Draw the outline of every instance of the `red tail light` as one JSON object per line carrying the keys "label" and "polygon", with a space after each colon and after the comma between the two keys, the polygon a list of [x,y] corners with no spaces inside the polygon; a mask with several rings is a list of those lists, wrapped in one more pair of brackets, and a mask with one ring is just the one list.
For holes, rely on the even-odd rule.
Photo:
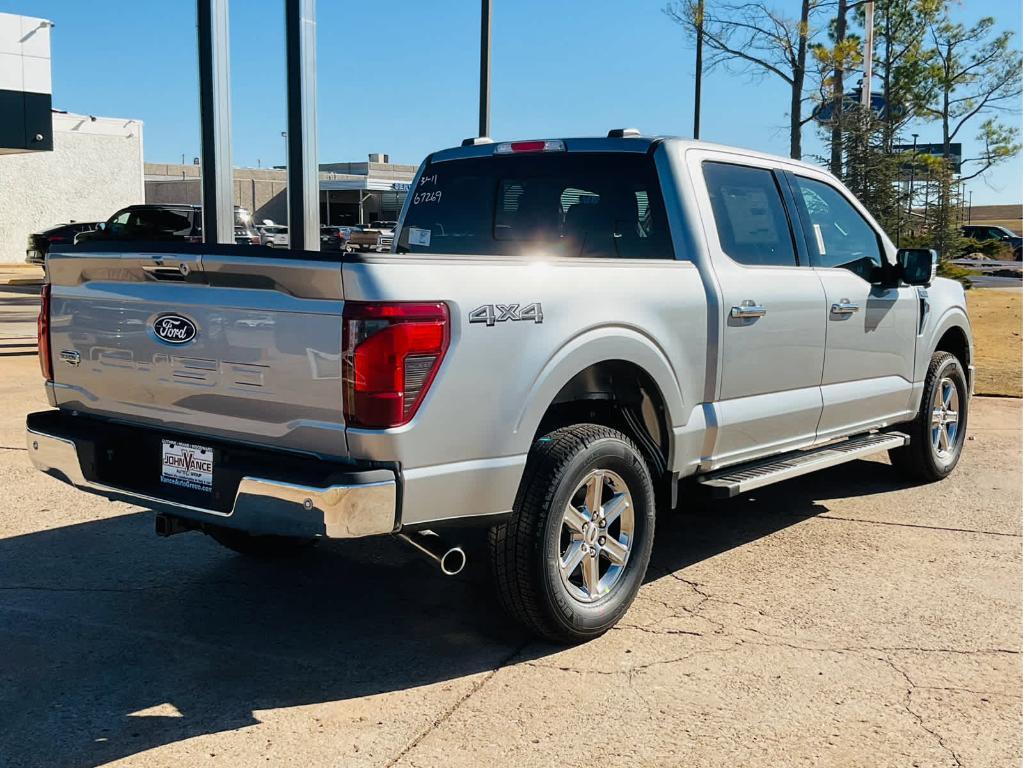
{"label": "red tail light", "polygon": [[412,419],[437,373],[449,342],[449,312],[444,303],[383,303],[345,302],[343,312],[343,352],[342,367],[344,412],[347,425],[368,428],[385,428],[403,425]]}
{"label": "red tail light", "polygon": [[53,381],[53,369],[50,342],[50,320],[51,286],[48,282],[42,286],[40,308],[37,323],[38,349],[38,355],[42,374],[47,381]]}

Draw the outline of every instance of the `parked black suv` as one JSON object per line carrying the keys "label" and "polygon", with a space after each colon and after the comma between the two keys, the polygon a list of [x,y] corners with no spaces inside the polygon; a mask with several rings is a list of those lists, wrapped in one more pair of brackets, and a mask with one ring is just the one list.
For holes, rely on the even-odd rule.
{"label": "parked black suv", "polygon": [[[202,242],[202,206],[185,204],[157,204],[153,205],[134,205],[121,209],[95,230],[78,236],[76,242],[87,240],[165,241]],[[234,236],[236,244],[259,245],[262,240],[253,225],[251,214],[245,209],[235,206]]]}
{"label": "parked black suv", "polygon": [[73,243],[77,234],[95,230],[98,226],[99,222],[72,222],[61,224],[38,233],[29,234],[26,251],[26,262],[41,265],[45,262],[45,258],[51,243]]}
{"label": "parked black suv", "polygon": [[1023,239],[1011,230],[1005,227],[994,225],[971,224],[962,226],[962,236],[981,242],[996,241],[1005,243],[1012,251],[1012,259],[1021,260],[1021,250],[1023,250]]}

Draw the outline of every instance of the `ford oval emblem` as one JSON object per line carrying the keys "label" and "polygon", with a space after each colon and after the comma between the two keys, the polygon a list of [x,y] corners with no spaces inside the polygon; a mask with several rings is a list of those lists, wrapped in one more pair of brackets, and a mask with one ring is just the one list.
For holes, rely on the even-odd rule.
{"label": "ford oval emblem", "polygon": [[159,340],[172,344],[184,344],[194,339],[197,333],[196,325],[186,318],[176,314],[163,314],[156,317],[153,323],[153,330]]}

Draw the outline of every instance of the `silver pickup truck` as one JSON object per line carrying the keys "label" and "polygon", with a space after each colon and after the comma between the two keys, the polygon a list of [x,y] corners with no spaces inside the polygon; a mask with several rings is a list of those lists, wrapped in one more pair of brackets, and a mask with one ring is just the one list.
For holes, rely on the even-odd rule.
{"label": "silver pickup truck", "polygon": [[28,453],[38,468],[83,490],[156,510],[159,534],[199,529],[234,550],[265,556],[295,553],[318,539],[397,535],[420,548],[453,574],[465,564],[456,533],[469,523],[489,526],[495,589],[510,612],[538,634],[568,643],[598,636],[619,621],[638,591],[650,558],[656,510],[674,508],[701,494],[729,496],[884,450],[897,469],[918,480],[937,481],[953,471],[964,445],[974,352],[962,287],[934,276],[934,252],[897,249],[859,202],[818,167],[738,149],[617,129],[606,137],[496,143],[480,138],[426,157],[412,185],[389,254],[277,253],[238,247],[90,243],[49,254],[38,345],[51,409],[28,417]]}

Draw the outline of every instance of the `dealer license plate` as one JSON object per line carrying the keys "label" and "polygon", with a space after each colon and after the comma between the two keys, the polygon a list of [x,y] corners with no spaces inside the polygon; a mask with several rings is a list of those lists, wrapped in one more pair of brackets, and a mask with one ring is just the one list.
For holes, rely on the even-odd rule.
{"label": "dealer license plate", "polygon": [[163,439],[162,444],[161,482],[196,490],[208,492],[212,490],[213,468],[213,448],[173,440]]}

